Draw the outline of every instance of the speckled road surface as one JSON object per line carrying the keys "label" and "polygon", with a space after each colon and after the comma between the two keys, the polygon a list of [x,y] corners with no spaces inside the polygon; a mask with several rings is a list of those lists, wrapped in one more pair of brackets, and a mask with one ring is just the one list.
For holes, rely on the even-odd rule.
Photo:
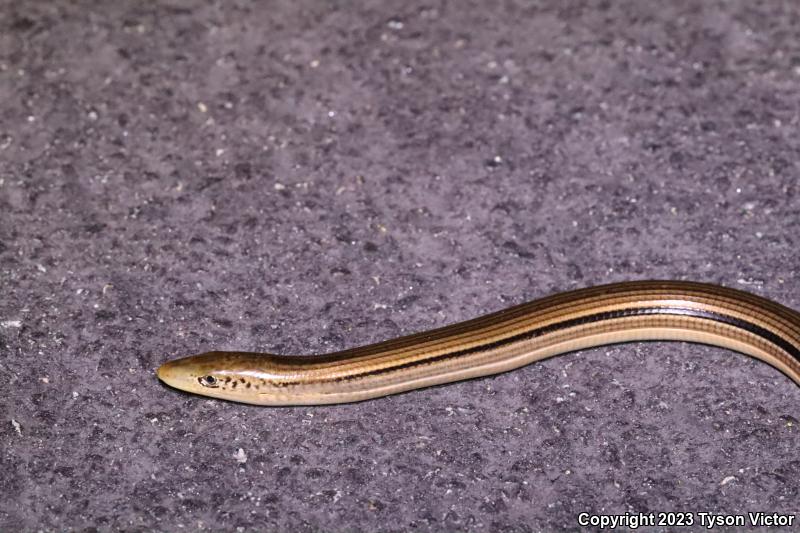
{"label": "speckled road surface", "polygon": [[800,389],[778,371],[758,361],[720,349],[677,343],[629,344],[558,357],[512,373],[353,405],[270,409],[209,400],[173,391],[158,383],[153,370],[166,359],[214,349],[307,353],[340,349],[451,323],[562,290],[628,279],[665,278],[714,282],[747,290],[800,309],[800,39],[800,3],[782,2],[357,2],[349,9],[316,3],[174,2],[1,2],[0,13],[0,531],[542,531],[577,530],[579,513],[797,511],[800,498]]}

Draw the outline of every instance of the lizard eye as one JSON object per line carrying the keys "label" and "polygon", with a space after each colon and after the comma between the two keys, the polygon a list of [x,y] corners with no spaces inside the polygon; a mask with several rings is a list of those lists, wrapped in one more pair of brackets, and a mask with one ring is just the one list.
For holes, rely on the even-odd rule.
{"label": "lizard eye", "polygon": [[207,375],[200,378],[199,377],[200,384],[209,387],[213,387],[217,386],[218,383],[216,378],[215,377],[210,375]]}

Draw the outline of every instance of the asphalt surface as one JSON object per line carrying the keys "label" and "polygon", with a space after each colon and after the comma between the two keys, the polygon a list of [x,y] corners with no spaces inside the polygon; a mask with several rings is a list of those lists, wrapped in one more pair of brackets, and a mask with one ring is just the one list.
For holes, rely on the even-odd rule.
{"label": "asphalt surface", "polygon": [[[0,531],[540,531],[577,530],[579,513],[700,512],[736,514],[759,511],[797,513],[800,496],[800,388],[765,363],[726,350],[680,343],[642,343],[600,348],[554,358],[511,373],[357,404],[311,408],[261,408],[194,397],[162,386],[153,371],[167,359],[213,349],[305,353],[336,350],[448,324],[563,290],[629,279],[691,279],[740,288],[800,309],[800,39],[800,4],[793,2],[359,2],[352,5],[277,1],[262,6],[243,2],[0,2]],[[700,528],[644,527],[637,531],[692,531]]]}

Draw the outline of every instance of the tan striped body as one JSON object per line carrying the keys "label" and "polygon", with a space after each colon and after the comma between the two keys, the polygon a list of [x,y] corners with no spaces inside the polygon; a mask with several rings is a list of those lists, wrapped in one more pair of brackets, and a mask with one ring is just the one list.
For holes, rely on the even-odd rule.
{"label": "tan striped body", "polygon": [[800,385],[800,314],[788,308],[745,292],[700,283],[660,281],[620,283],[559,294],[451,326],[359,348],[318,356],[289,356],[233,352],[212,352],[168,362],[158,369],[159,378],[178,389],[219,398],[260,405],[292,405],[325,404],[358,401],[428,386],[508,371],[557,354],[612,343],[645,340],[681,340],[721,346],[759,358],[779,369]]}

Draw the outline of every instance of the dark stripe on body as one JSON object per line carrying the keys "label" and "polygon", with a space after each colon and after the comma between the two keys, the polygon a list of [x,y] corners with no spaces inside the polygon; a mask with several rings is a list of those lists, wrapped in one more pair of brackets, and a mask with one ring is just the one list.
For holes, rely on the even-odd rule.
{"label": "dark stripe on body", "polygon": [[[732,316],[705,310],[688,308],[648,307],[644,308],[633,308],[603,312],[575,318],[538,328],[489,343],[431,357],[348,376],[321,380],[319,381],[344,382],[387,373],[455,358],[501,347],[520,341],[528,340],[569,328],[620,318],[663,315],[672,316],[685,316],[723,323],[747,331],[760,337],[783,350],[800,363],[800,348],[779,335],[758,325]],[[298,385],[309,381],[301,382],[281,381],[280,386]]]}

